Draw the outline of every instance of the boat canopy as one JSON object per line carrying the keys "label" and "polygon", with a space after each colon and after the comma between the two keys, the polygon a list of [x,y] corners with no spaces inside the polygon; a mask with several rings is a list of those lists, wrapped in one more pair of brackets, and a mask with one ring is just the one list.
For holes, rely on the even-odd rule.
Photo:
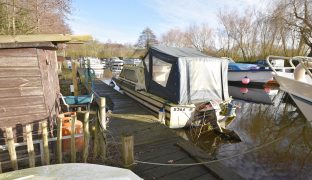
{"label": "boat canopy", "polygon": [[188,104],[204,102],[212,100],[216,100],[219,101],[228,99],[228,82],[227,78],[228,68],[228,61],[225,59],[208,56],[194,49],[188,48],[177,48],[162,46],[151,46],[149,49],[143,60],[146,87],[147,91],[158,96],[168,100],[168,101],[179,104]]}

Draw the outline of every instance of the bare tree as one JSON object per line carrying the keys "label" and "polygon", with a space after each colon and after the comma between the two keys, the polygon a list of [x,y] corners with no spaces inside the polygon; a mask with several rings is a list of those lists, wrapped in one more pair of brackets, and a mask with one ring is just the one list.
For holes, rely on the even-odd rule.
{"label": "bare tree", "polygon": [[175,28],[168,31],[168,32],[163,35],[162,35],[160,43],[166,45],[166,46],[177,47],[190,47],[190,43],[188,43],[186,35],[186,33],[182,31],[178,28]]}
{"label": "bare tree", "polygon": [[[233,45],[232,49],[239,49],[241,54],[241,55],[245,61],[255,56],[255,52],[254,50],[256,41],[255,36],[255,32],[254,25],[255,21],[254,17],[254,12],[252,11],[247,10],[246,9],[245,14],[241,15],[236,11],[230,11],[220,10],[219,14],[218,15],[220,23],[223,25],[225,34],[227,35],[228,41],[228,50],[232,44],[229,43],[233,43]],[[233,41],[229,40],[232,39]]]}
{"label": "bare tree", "polygon": [[69,33],[70,29],[66,22],[67,18],[71,11],[71,0],[52,0],[54,1],[46,0],[12,0],[14,1],[6,0],[0,0],[0,13],[1,17],[0,24],[0,34],[13,34],[11,35],[19,34],[24,34],[47,33]]}
{"label": "bare tree", "polygon": [[287,24],[290,29],[298,33],[298,35],[297,39],[299,39],[299,46],[302,46],[302,42],[303,43],[309,47],[310,51],[311,52],[307,55],[312,58],[312,8],[311,3],[312,5],[312,0],[280,0],[276,5],[275,12],[272,16],[275,18],[279,18],[280,19],[286,24]]}
{"label": "bare tree", "polygon": [[186,32],[186,36],[188,43],[200,51],[207,51],[213,47],[214,47],[213,31],[209,26],[208,24],[203,24],[200,26],[193,24],[192,26],[191,24]]}

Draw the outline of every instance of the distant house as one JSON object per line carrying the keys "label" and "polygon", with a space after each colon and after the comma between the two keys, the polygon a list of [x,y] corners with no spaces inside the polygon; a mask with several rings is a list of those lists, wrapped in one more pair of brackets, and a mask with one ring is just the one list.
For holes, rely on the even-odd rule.
{"label": "distant house", "polygon": [[24,35],[22,36],[0,36],[0,138],[3,137],[5,127],[13,127],[16,133],[16,137],[23,136],[23,127],[27,124],[33,124],[33,131],[38,130],[38,122],[44,120],[49,120],[50,126],[58,113],[59,109],[59,96],[60,90],[57,70],[58,70],[57,56],[56,52],[57,48],[57,43],[61,43],[68,42],[73,40],[73,36],[67,35],[32,35],[28,36]]}

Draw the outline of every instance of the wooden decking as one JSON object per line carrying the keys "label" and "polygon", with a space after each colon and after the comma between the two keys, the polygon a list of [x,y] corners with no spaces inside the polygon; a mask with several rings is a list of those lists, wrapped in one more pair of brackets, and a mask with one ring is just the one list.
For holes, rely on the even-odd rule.
{"label": "wooden decking", "polygon": [[[156,118],[152,114],[152,112],[146,109],[138,103],[131,99],[125,95],[121,94],[99,80],[94,81],[93,91],[102,97],[106,97],[106,101],[111,103],[113,106],[112,116],[108,125],[108,130],[116,142],[120,142],[122,133],[132,134],[134,137],[134,142],[135,160],[162,163],[167,163],[172,162],[172,164],[190,163],[194,163],[198,162],[185,151],[177,145],[177,142],[186,142],[181,138],[175,132],[164,125],[158,123]],[[131,168],[136,174],[145,179],[217,179],[221,178],[228,179],[239,179],[241,176],[229,174],[228,178],[227,175],[213,175],[212,170],[203,165],[189,166],[166,166],[152,165],[137,163]]]}

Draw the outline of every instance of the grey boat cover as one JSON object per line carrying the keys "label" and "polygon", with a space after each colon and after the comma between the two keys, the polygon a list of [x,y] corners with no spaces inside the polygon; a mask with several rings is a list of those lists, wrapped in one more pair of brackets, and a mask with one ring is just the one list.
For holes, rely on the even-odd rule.
{"label": "grey boat cover", "polygon": [[229,98],[228,91],[228,82],[227,78],[228,66],[228,61],[225,59],[208,56],[194,49],[188,48],[177,48],[162,46],[151,46],[143,60],[146,87],[147,91],[158,96],[168,100],[170,102],[181,104],[188,104],[204,102],[212,100],[225,100]]}

